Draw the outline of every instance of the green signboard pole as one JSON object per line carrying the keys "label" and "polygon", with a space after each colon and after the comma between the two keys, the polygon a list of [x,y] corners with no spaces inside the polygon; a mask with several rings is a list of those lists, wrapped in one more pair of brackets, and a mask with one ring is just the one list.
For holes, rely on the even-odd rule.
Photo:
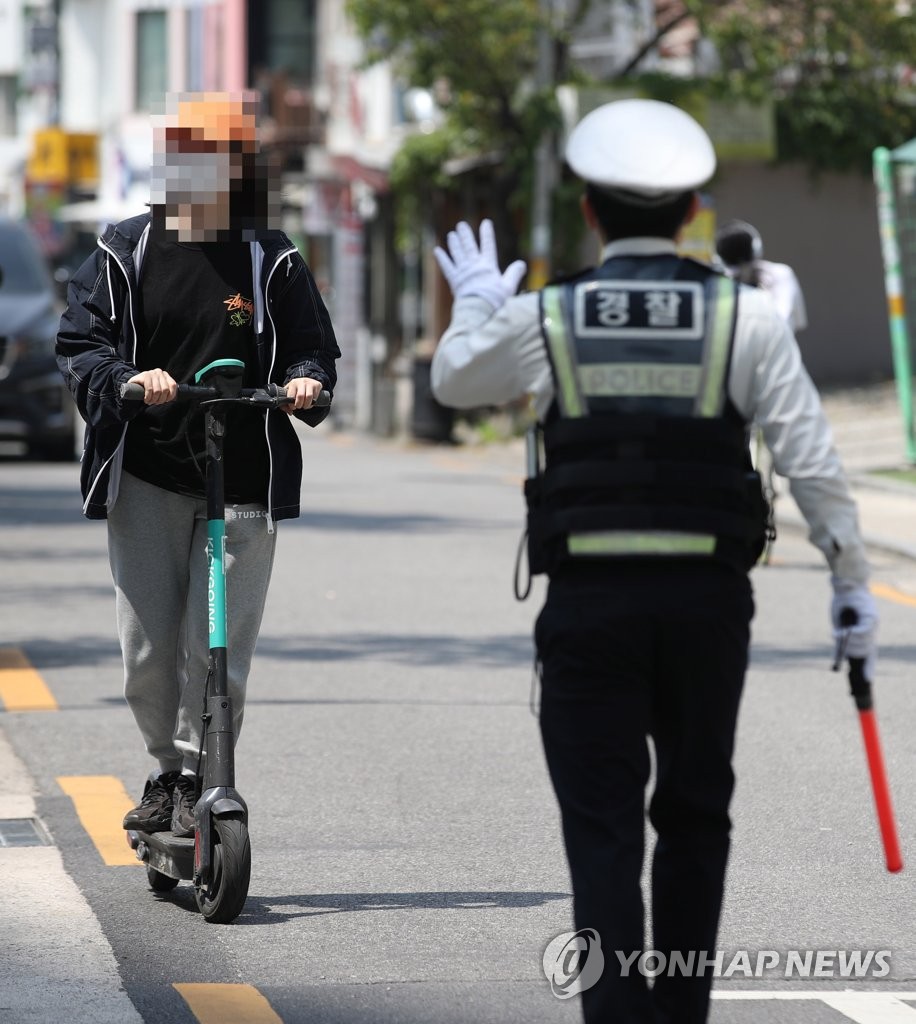
{"label": "green signboard pole", "polygon": [[886,147],[878,147],[873,154],[873,170],[877,195],[879,223],[885,279],[893,362],[899,403],[903,420],[907,458],[910,463],[916,463],[916,437],[914,427],[911,359],[902,281],[890,152]]}

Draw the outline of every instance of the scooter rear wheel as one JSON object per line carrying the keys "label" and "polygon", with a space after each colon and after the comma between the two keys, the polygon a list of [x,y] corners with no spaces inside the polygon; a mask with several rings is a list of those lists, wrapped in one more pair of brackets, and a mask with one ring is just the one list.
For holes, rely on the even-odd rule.
{"label": "scooter rear wheel", "polygon": [[250,879],[251,863],[250,842],[246,823],[239,817],[213,818],[211,835],[213,839],[209,877],[203,884],[195,887],[195,896],[200,912],[209,923],[228,923],[235,919],[241,911],[247,898]]}

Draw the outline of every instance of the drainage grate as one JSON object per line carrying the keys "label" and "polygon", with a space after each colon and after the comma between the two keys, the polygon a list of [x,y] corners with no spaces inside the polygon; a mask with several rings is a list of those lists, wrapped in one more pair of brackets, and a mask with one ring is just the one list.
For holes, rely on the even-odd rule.
{"label": "drainage grate", "polygon": [[19,819],[0,819],[0,848],[9,847],[18,847],[51,845],[51,841],[45,830],[37,820],[25,818]]}

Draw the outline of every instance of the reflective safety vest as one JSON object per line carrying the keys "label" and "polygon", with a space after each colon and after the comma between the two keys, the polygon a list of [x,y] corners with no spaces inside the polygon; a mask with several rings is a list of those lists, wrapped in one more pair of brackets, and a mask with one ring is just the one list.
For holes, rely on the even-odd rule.
{"label": "reflective safety vest", "polygon": [[747,572],[762,551],[769,512],[748,454],[747,425],[727,399],[727,383],[737,310],[737,284],[702,264],[672,256],[612,258],[598,269],[569,282],[546,287],[540,295],[542,327],[556,386],[556,400],[546,418],[525,486],[528,505],[528,550],[531,573],[553,573],[577,564],[620,559],[715,559]]}

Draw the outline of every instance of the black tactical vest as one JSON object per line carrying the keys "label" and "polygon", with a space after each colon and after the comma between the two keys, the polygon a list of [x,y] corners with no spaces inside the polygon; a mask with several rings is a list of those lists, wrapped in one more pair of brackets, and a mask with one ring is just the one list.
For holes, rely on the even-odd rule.
{"label": "black tactical vest", "polygon": [[528,502],[528,547],[531,572],[555,574],[567,567],[611,560],[719,560],[745,573],[759,557],[764,544],[768,509],[748,454],[747,425],[727,399],[727,384],[737,307],[737,285],[705,265],[673,255],[612,258],[597,269],[566,283],[548,286],[541,293],[542,327],[558,395],[541,429],[545,468],[530,472],[525,491]]}

